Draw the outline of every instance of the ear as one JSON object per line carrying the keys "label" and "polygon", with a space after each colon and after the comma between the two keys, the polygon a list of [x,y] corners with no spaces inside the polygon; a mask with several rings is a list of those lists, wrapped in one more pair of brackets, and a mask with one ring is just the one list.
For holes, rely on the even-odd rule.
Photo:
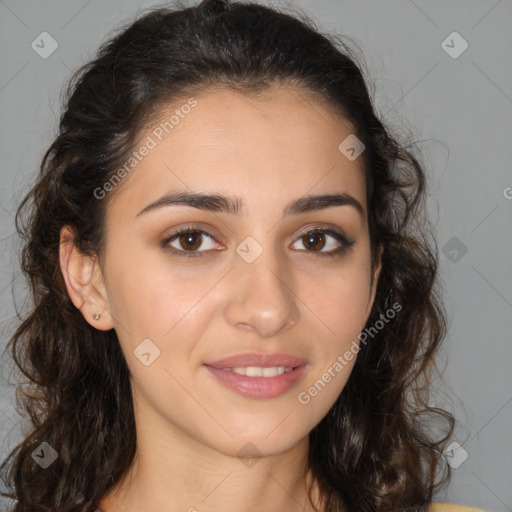
{"label": "ear", "polygon": [[374,267],[371,284],[370,298],[367,309],[366,313],[365,324],[370,314],[375,299],[378,282],[382,267],[382,256],[384,248],[383,244],[379,245],[376,258],[377,260]]}
{"label": "ear", "polygon": [[68,226],[61,228],[59,254],[60,266],[65,282],[68,293],[75,307],[80,310],[86,321],[95,328],[102,330],[111,330],[114,326],[110,313],[110,309],[102,272],[96,254],[89,256],[85,255],[79,251],[74,242],[74,233]]}

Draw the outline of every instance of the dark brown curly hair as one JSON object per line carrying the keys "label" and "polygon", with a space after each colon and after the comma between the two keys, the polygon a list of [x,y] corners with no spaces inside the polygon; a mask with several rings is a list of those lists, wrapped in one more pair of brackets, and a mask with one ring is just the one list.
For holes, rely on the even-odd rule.
{"label": "dark brown curly hair", "polygon": [[[312,93],[350,123],[366,149],[361,156],[364,163],[372,260],[374,266],[378,247],[383,247],[382,266],[375,301],[366,326],[374,325],[395,302],[403,309],[361,348],[349,380],[331,410],[310,433],[309,466],[325,498],[327,512],[344,509],[357,512],[426,511],[436,492],[447,484],[451,474],[440,453],[454,429],[455,419],[449,412],[429,405],[429,392],[441,341],[445,338],[447,322],[437,277],[438,253],[433,229],[426,214],[426,177],[420,158],[379,121],[372,105],[363,71],[363,60],[338,36],[322,34],[304,12],[291,14],[254,3],[205,0],[195,7],[151,9],[102,45],[95,59],[81,68],[69,84],[58,136],[45,154],[37,181],[18,209],[15,224],[24,242],[21,264],[33,297],[33,308],[21,322],[8,344],[22,377],[17,393],[17,405],[29,414],[32,429],[3,462],[1,472],[8,491],[2,494],[14,500],[13,512],[94,512],[103,496],[127,473],[136,452],[135,424],[128,369],[114,330],[100,331],[90,326],[69,299],[59,262],[60,228],[71,225],[78,249],[87,255],[102,250],[105,202],[93,192],[109,180],[130,153],[139,134],[157,115],[162,105],[218,85],[250,96],[281,83]],[[45,471],[30,456],[41,442],[47,442],[60,454],[57,460]],[[444,425],[436,439],[431,431],[432,418]]]}

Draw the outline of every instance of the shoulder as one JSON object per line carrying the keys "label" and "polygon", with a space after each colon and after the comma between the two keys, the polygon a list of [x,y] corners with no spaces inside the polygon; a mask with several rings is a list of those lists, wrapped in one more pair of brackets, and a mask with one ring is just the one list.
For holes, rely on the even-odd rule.
{"label": "shoulder", "polygon": [[432,503],[431,507],[429,512],[486,512],[481,509],[474,508],[463,506],[452,504],[436,503]]}

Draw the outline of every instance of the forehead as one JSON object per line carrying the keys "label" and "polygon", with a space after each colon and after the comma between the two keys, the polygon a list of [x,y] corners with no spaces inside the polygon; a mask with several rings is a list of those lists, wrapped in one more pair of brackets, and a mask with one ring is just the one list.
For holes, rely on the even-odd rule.
{"label": "forehead", "polygon": [[215,89],[193,96],[194,103],[186,100],[161,107],[150,125],[141,134],[135,146],[135,153],[145,146],[150,147],[123,180],[116,193],[120,201],[143,207],[142,201],[153,198],[155,194],[177,189],[211,191],[250,197],[261,206],[263,201],[284,203],[308,193],[347,192],[357,197],[366,209],[364,175],[362,157],[350,162],[338,147],[353,131],[351,125],[311,93],[291,86],[278,86],[253,98],[228,89]]}

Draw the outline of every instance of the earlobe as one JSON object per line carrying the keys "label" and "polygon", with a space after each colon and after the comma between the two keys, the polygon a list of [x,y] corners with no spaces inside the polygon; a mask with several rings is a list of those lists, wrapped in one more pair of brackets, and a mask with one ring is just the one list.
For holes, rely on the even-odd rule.
{"label": "earlobe", "polygon": [[109,310],[108,298],[103,280],[103,276],[98,261],[97,255],[86,255],[80,252],[74,242],[74,233],[68,225],[61,229],[60,238],[59,256],[60,266],[69,296],[76,308],[80,310],[86,321],[96,328],[102,330],[108,330],[114,327]]}

